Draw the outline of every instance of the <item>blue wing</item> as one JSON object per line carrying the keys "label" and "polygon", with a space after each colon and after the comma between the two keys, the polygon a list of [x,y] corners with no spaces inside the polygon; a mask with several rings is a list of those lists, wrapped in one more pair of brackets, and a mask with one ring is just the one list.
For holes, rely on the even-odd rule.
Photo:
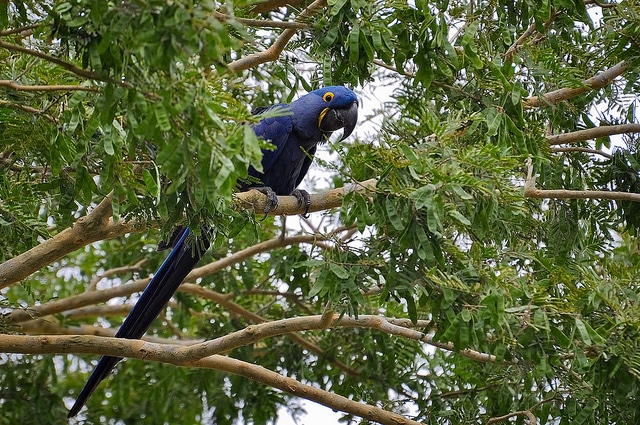
{"label": "blue wing", "polygon": [[[293,120],[291,115],[282,116],[264,119],[252,128],[258,137],[268,141],[276,146],[274,150],[263,150],[263,158],[262,160],[263,174],[267,174],[276,162],[293,129]],[[262,108],[257,111],[261,113],[277,107],[281,108],[285,108],[289,105],[283,104],[279,104],[266,108]],[[259,174],[251,166],[250,175],[259,178]]]}
{"label": "blue wing", "polygon": [[[194,267],[209,246],[208,238],[203,234],[201,244],[194,248],[186,240],[190,232],[188,228],[180,229],[176,244],[169,255],[160,267],[121,326],[115,336],[119,338],[138,339],[142,337],[155,319],[166,305],[184,279]],[[69,419],[77,414],[90,396],[95,390],[101,381],[105,379],[121,358],[108,356],[102,356],[68,414]]]}

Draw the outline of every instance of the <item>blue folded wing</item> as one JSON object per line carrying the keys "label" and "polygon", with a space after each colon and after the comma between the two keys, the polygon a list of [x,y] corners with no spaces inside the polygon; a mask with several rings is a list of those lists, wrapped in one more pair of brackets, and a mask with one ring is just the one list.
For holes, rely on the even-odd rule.
{"label": "blue folded wing", "polygon": [[[276,149],[272,150],[263,150],[262,169],[265,174],[271,169],[277,160],[293,129],[293,118],[289,115],[281,116],[264,119],[252,128],[258,137],[275,145]],[[276,108],[284,108],[289,105],[283,104],[279,104],[268,108],[260,109],[260,113]],[[255,177],[259,177],[259,174],[252,169],[249,174]]]}

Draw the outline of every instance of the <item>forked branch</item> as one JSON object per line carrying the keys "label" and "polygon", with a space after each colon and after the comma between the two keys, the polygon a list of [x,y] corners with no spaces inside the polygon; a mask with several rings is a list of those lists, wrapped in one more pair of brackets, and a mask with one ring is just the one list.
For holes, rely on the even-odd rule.
{"label": "forked branch", "polygon": [[[266,50],[252,54],[246,56],[230,63],[227,66],[231,71],[238,72],[252,68],[263,63],[276,60],[284,50],[288,43],[298,30],[297,28],[288,28],[283,31],[275,42]],[[320,10],[327,6],[327,0],[315,0],[297,16],[294,22],[300,23],[308,19]]]}
{"label": "forked branch", "polygon": [[[117,221],[112,220],[111,193],[88,215],[79,219],[74,225],[26,252],[6,261],[0,265],[0,289],[7,287],[27,277],[35,272],[70,253],[91,243],[99,240],[112,239],[128,233],[145,231],[147,227],[141,223]],[[311,195],[311,206],[308,212],[314,212],[339,207],[347,193],[355,191],[362,192],[374,189],[377,180],[371,179],[366,181]],[[259,211],[264,210],[266,198],[262,193],[252,190],[236,194],[236,198],[242,207]],[[279,201],[278,207],[269,213],[273,215],[294,215],[304,213],[304,207],[298,206],[296,197],[291,196],[278,197]]]}

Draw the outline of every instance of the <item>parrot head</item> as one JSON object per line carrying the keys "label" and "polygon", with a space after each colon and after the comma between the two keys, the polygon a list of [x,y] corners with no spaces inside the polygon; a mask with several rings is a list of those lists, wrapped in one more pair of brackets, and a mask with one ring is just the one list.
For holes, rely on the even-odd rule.
{"label": "parrot head", "polygon": [[291,108],[296,116],[301,118],[296,129],[305,128],[307,134],[314,133],[324,136],[328,136],[334,131],[343,129],[342,140],[346,139],[353,131],[357,123],[358,111],[358,101],[354,92],[344,86],[328,86],[310,92],[292,103]]}

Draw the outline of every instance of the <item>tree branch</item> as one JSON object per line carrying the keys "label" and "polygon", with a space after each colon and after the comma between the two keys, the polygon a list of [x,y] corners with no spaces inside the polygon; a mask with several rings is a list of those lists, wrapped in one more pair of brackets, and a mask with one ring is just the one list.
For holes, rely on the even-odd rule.
{"label": "tree branch", "polygon": [[[426,327],[430,321],[420,321],[414,325],[407,319],[388,319],[378,316],[361,315],[357,319],[345,316],[341,317],[336,314],[330,314],[328,318],[322,315],[286,319],[250,326],[240,331],[203,343],[178,347],[148,343],[135,340],[109,339],[88,336],[78,337],[33,337],[8,335],[0,336],[0,351],[36,354],[66,353],[70,352],[100,354],[164,362],[182,366],[202,367],[217,358],[214,353],[227,352],[239,347],[249,345],[269,337],[307,330],[326,329],[332,327],[374,328],[390,334],[425,341],[423,333],[404,328],[407,326]],[[258,366],[251,366],[272,377],[258,381],[277,388],[281,388],[273,378],[284,379],[280,376]],[[336,397],[332,394],[323,392],[321,398],[302,397],[326,404],[327,397]],[[472,358],[483,361],[491,361],[492,356],[476,352]],[[376,411],[376,417],[366,416],[381,423],[397,423],[395,422],[384,422],[379,415],[384,411]],[[340,410],[359,415],[361,414],[341,407]],[[288,384],[291,391],[291,384],[296,385],[297,381],[291,380]],[[464,350],[460,353],[470,354],[471,350]],[[249,375],[241,374],[254,380],[253,374]],[[298,394],[296,390],[289,393]]]}
{"label": "tree branch", "polygon": [[560,102],[583,94],[591,90],[595,90],[603,87],[609,84],[616,78],[624,73],[629,66],[629,62],[625,61],[621,61],[613,67],[606,70],[595,76],[583,81],[581,87],[571,88],[565,88],[557,90],[538,96],[531,97],[523,101],[523,107],[528,108],[542,107],[556,104]]}
{"label": "tree branch", "polygon": [[22,33],[22,32],[26,31],[30,31],[34,29],[39,27],[43,23],[36,23],[38,24],[34,24],[22,27],[0,31],[0,37],[5,36]]}
{"label": "tree branch", "polygon": [[0,40],[0,47],[10,51],[18,52],[30,55],[47,61],[57,65],[81,77],[88,79],[112,83],[130,89],[135,87],[130,83],[106,77],[103,76],[95,72],[86,70],[78,67],[71,63],[65,61],[54,56],[35,50],[30,49],[20,45],[10,43]]}
{"label": "tree branch", "polygon": [[609,159],[613,159],[613,155],[607,153],[601,150],[579,147],[562,147],[558,148],[551,148],[551,152],[555,153],[572,152],[580,152],[593,154],[602,156]]}
{"label": "tree branch", "polygon": [[[185,283],[180,288],[181,291],[193,294],[202,298],[211,300],[217,303],[227,310],[233,315],[242,317],[250,323],[268,323],[267,319],[246,309],[230,300],[232,294],[226,295],[210,290],[204,288],[198,285]],[[293,333],[287,333],[288,337],[301,346],[313,353],[321,357],[327,357],[325,352],[318,346],[314,344],[297,334]],[[333,358],[327,359],[339,369],[352,376],[359,376],[360,373],[337,359]]]}
{"label": "tree branch", "polygon": [[26,252],[6,261],[0,265],[0,289],[4,288],[27,277],[34,272],[61,258],[68,253],[74,251],[95,241],[117,237],[138,230],[131,222],[114,222],[111,217],[112,213],[111,202],[113,195],[109,194],[104,199],[92,212],[76,221],[73,226],[64,230],[52,238],[45,241]]}
{"label": "tree branch", "polygon": [[[507,61],[511,61],[516,52],[523,46],[526,39],[530,37],[536,30],[536,24],[534,21],[527,29],[508,49],[505,54],[505,58]],[[544,27],[545,30],[549,29],[555,20],[560,14],[560,12],[552,8],[549,19],[545,22]]]}
{"label": "tree branch", "polygon": [[285,377],[267,369],[238,360],[218,355],[196,360],[183,358],[176,346],[155,344],[136,340],[95,337],[41,336],[36,337],[9,335],[0,335],[0,351],[11,353],[49,354],[74,352],[92,354],[104,354],[114,356],[161,362],[186,367],[211,368],[242,376],[289,393],[327,406],[333,409],[349,413],[384,424],[395,425],[419,425],[419,423],[394,413],[385,411],[377,407],[350,400],[346,398],[299,382],[291,378]]}
{"label": "tree branch", "polygon": [[[98,337],[103,337],[114,338],[116,333],[116,329],[110,328],[104,328],[90,325],[68,326],[63,327],[46,320],[40,319],[26,322],[21,325],[23,331],[33,335],[72,335],[76,336],[81,335],[90,335]],[[203,342],[203,339],[175,339],[161,338],[150,335],[144,335],[141,340],[158,344],[181,345],[191,345]],[[3,338],[0,335],[0,340]]]}
{"label": "tree branch", "polygon": [[142,259],[135,264],[126,266],[118,267],[110,269],[98,274],[92,278],[89,284],[85,290],[87,291],[92,291],[96,290],[99,282],[106,278],[116,275],[124,273],[129,273],[139,271],[143,265],[146,261],[146,259]]}
{"label": "tree branch", "polygon": [[[187,346],[182,348],[178,351],[172,348],[171,352],[167,352],[167,356],[177,356],[186,360],[200,359],[215,354],[224,353],[240,347],[256,343],[266,338],[303,331],[327,329],[334,327],[359,328],[365,328],[376,329],[387,334],[423,342],[441,349],[454,352],[464,357],[481,362],[496,362],[496,356],[467,349],[458,349],[451,343],[445,344],[433,341],[432,337],[410,328],[415,327],[427,327],[431,321],[425,320],[419,320],[415,325],[408,319],[387,318],[375,315],[361,315],[355,318],[330,313],[327,317],[320,315],[290,318],[250,325],[243,329],[213,340]],[[111,351],[85,351],[85,347],[94,347],[93,342],[100,342],[99,347],[103,347],[102,340],[86,335],[73,338],[74,344],[78,344],[77,353],[87,353],[122,356]],[[34,348],[28,343],[21,345],[23,351],[3,351],[9,348],[0,335],[0,352],[21,352],[27,354],[46,354],[57,353],[62,345],[45,346],[37,349],[45,351],[30,351]],[[213,296],[212,300],[230,303],[225,297]],[[254,321],[265,321],[262,317],[255,315]],[[156,350],[166,352],[166,347],[158,346]],[[121,357],[130,357],[127,353]],[[121,339],[111,339],[111,341],[118,341]]]}
{"label": "tree branch", "polygon": [[[115,238],[128,233],[143,231],[147,228],[139,223],[118,221],[114,222],[111,218],[112,213],[111,202],[111,193],[93,211],[86,216],[79,219],[74,225],[26,252],[6,261],[0,265],[0,289],[7,287],[27,277],[36,271],[72,252],[95,241]],[[311,206],[308,212],[315,212],[340,206],[346,194],[353,191],[362,192],[374,189],[376,184],[375,178],[366,181],[311,195]],[[233,195],[242,207],[259,211],[264,210],[266,196],[254,190]],[[296,198],[292,196],[280,196],[278,207],[269,213],[273,215],[292,215],[304,213],[304,208],[298,206]]]}
{"label": "tree branch", "polygon": [[385,425],[422,425],[422,424],[401,415],[381,409],[375,406],[351,400],[343,396],[325,391],[309,385],[303,384],[296,380],[279,374],[265,368],[220,355],[216,355],[194,362],[193,366],[210,368],[223,371],[241,376],[281,390],[287,393],[321,404],[334,410],[349,413],[362,418]]}
{"label": "tree branch", "polygon": [[22,85],[15,82],[11,80],[0,80],[0,86],[7,87],[17,91],[83,91],[100,92],[101,90],[96,87],[87,87],[79,85]]}
{"label": "tree branch", "polygon": [[606,126],[602,126],[560,134],[547,136],[547,139],[552,146],[568,143],[572,143],[584,141],[613,135],[629,133],[640,133],[640,124],[636,123],[628,123],[630,124],[625,124]]}
{"label": "tree branch", "polygon": [[252,7],[251,11],[257,14],[269,11],[283,7],[290,7],[288,6],[297,7],[301,4],[301,0],[268,0],[263,2],[257,3]]}
{"label": "tree branch", "polygon": [[527,416],[527,425],[537,425],[537,420],[533,412],[536,409],[540,406],[544,404],[554,400],[556,397],[555,393],[554,395],[550,397],[540,401],[536,403],[528,409],[520,411],[513,412],[503,416],[490,418],[486,425],[490,425],[502,421],[506,420],[512,417],[519,416]]}
{"label": "tree branch", "polygon": [[241,24],[249,27],[270,28],[293,29],[303,29],[310,28],[310,25],[299,22],[291,22],[256,19],[241,18],[214,11],[213,16],[220,21],[223,22],[231,20],[236,21]]}
{"label": "tree branch", "polygon": [[57,119],[51,115],[42,110],[18,103],[13,102],[0,99],[0,106],[8,107],[14,109],[20,110],[25,112],[42,116],[56,125],[59,124]]}
{"label": "tree branch", "polygon": [[[9,323],[15,324],[55,314],[59,314],[68,311],[105,302],[113,298],[129,296],[134,293],[143,291],[151,279],[145,278],[103,290],[92,290],[59,300],[50,301],[39,306],[32,307],[27,310],[14,310],[5,317]],[[279,236],[252,246],[220,259],[212,263],[196,268],[185,278],[185,282],[193,282],[200,278],[210,275],[258,254],[272,250],[276,248],[303,243],[314,243],[325,238],[321,235],[297,235],[283,238]],[[182,284],[178,291],[190,293],[214,299],[218,302],[226,302],[226,296],[220,294],[224,299],[215,297],[213,292],[201,292],[207,290],[197,285]],[[126,267],[118,270],[130,271]],[[261,317],[257,316],[259,322]]]}
{"label": "tree branch", "polygon": [[529,158],[526,163],[527,167],[527,176],[525,181],[524,196],[528,198],[549,199],[604,199],[624,201],[640,202],[640,194],[635,193],[610,191],[572,190],[541,190],[535,188],[535,178],[533,175],[533,168],[531,159]]}
{"label": "tree branch", "polygon": [[[288,28],[283,31],[278,38],[267,50],[248,55],[243,58],[239,59],[228,64],[227,67],[234,72],[238,72],[255,67],[260,64],[276,60],[280,55],[290,40],[296,33],[298,29]],[[294,21],[298,23],[313,16],[319,10],[327,6],[327,0],[316,0],[312,3],[298,15]]]}

